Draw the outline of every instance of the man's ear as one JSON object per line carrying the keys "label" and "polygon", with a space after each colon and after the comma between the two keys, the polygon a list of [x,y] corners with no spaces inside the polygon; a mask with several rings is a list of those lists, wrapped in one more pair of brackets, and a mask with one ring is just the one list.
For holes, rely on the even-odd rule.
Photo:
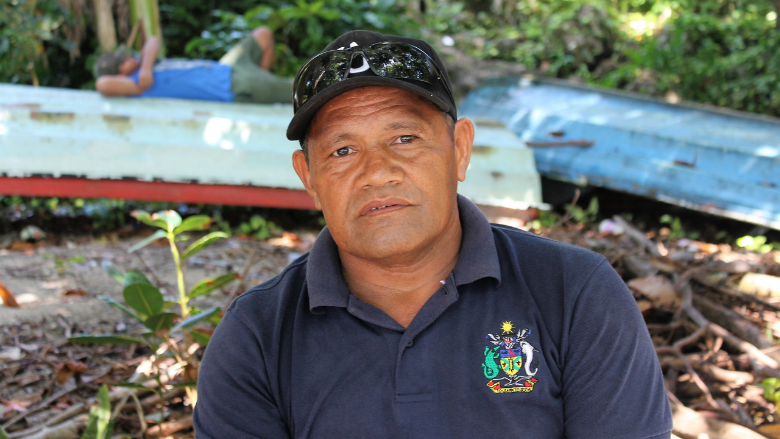
{"label": "man's ear", "polygon": [[471,121],[466,118],[462,118],[455,123],[454,132],[454,139],[456,154],[458,177],[458,181],[463,182],[466,177],[466,171],[470,162],[470,158],[475,134],[474,127]]}
{"label": "man's ear", "polygon": [[318,210],[321,210],[321,205],[315,189],[312,183],[311,174],[307,158],[306,157],[302,150],[298,150],[293,153],[292,159],[294,168],[298,176],[304,185],[310,196],[314,199],[315,205]]}

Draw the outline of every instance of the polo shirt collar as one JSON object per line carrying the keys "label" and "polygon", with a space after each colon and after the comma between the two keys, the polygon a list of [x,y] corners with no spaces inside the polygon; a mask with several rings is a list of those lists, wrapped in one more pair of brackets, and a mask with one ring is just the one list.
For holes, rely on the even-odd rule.
{"label": "polo shirt collar", "polygon": [[[456,286],[472,283],[482,278],[493,277],[500,285],[501,277],[497,251],[490,224],[480,210],[464,196],[458,194],[458,205],[462,231],[462,239],[460,255],[453,273]],[[306,271],[310,310],[324,306],[347,307],[351,294],[342,276],[340,259],[337,246],[326,226],[318,236],[309,254]]]}

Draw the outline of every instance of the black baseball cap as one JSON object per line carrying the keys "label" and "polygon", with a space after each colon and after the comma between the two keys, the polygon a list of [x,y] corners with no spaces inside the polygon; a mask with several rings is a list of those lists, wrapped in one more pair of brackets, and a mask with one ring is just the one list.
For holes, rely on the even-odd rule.
{"label": "black baseball cap", "polygon": [[[401,79],[379,76],[369,69],[359,73],[350,74],[347,78],[328,87],[312,96],[298,108],[294,107],[294,116],[287,129],[287,139],[301,141],[311,120],[319,109],[330,100],[343,93],[357,88],[371,86],[388,86],[402,88],[416,93],[429,101],[456,120],[457,116],[456,106],[452,95],[450,81],[444,65],[435,50],[428,44],[421,40],[413,38],[381,34],[376,32],[361,30],[354,30],[341,35],[325,47],[321,53],[335,50],[346,49],[354,46],[363,47],[378,43],[403,43],[414,46],[428,55],[441,74],[441,79],[431,83],[410,79]],[[298,85],[298,80],[306,64],[296,74],[294,85]]]}

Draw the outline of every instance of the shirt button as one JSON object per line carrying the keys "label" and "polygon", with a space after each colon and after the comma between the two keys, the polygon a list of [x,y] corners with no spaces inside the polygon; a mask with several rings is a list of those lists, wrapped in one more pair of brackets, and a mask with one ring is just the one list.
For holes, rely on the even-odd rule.
{"label": "shirt button", "polygon": [[406,346],[407,348],[411,348],[412,347],[414,343],[414,339],[410,339],[407,344]]}

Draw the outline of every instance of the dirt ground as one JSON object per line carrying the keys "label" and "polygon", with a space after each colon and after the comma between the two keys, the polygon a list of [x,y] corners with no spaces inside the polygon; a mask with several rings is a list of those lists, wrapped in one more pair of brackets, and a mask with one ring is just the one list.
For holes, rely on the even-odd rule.
{"label": "dirt ground", "polygon": [[[137,270],[143,273],[162,290],[168,300],[175,300],[177,295],[174,266],[167,242],[163,240],[133,253],[128,253],[128,248],[142,238],[114,240],[75,237],[62,240],[62,246],[43,242],[32,247],[16,250],[0,249],[0,280],[12,293],[22,308],[0,307],[0,327],[24,322],[39,322],[46,317],[61,316],[80,323],[83,328],[119,322],[125,317],[121,312],[109,306],[96,296],[103,295],[122,302],[122,286],[108,274],[104,266],[111,263],[122,271]],[[240,285],[236,281],[222,291],[193,299],[197,307],[223,306],[235,289],[245,290],[278,274],[288,263],[309,250],[317,232],[305,231],[265,241],[249,239],[231,238],[219,241],[185,262],[185,281],[189,289],[200,279],[217,276],[232,271],[243,273],[252,258],[252,264]]]}

